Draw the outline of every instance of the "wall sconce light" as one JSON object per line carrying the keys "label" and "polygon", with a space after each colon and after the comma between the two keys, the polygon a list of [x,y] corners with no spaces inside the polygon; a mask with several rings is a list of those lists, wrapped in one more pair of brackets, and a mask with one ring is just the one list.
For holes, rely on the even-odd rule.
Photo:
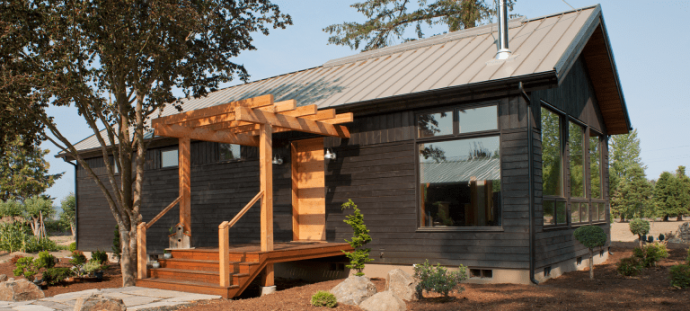
{"label": "wall sconce light", "polygon": [[325,152],[324,158],[330,160],[334,160],[336,159],[336,155],[335,153],[331,153],[330,149],[331,148],[327,149],[326,154]]}
{"label": "wall sconce light", "polygon": [[277,156],[278,155],[274,155],[274,157],[272,163],[275,165],[281,165],[283,164],[283,160],[282,158]]}

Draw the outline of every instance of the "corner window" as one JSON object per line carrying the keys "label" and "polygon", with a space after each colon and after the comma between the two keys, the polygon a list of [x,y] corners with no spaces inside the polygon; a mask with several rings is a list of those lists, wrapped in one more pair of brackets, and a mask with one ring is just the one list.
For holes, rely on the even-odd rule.
{"label": "corner window", "polygon": [[[417,141],[418,176],[420,218],[419,227],[426,228],[473,227],[501,226],[501,181],[500,158],[500,136],[498,135],[497,112],[496,106],[468,109],[455,109],[442,115],[438,113],[422,114],[417,115],[419,137]],[[450,123],[450,128],[440,127],[441,122],[430,122],[449,117],[457,121]],[[440,141],[427,133],[444,133],[449,136]],[[474,133],[487,132],[478,134],[467,135],[465,131]],[[431,124],[437,130],[429,130]]]}
{"label": "corner window", "polygon": [[562,200],[544,200],[543,205],[544,213],[543,211],[544,225],[563,225],[567,224],[566,201]]}
{"label": "corner window", "polygon": [[602,186],[602,170],[601,161],[602,157],[601,152],[601,137],[596,133],[590,130],[589,145],[589,161],[590,183],[591,199],[603,199]]}
{"label": "corner window", "polygon": [[575,224],[578,223],[585,223],[589,222],[589,205],[588,203],[578,202],[575,202],[571,203],[571,222]]}
{"label": "corner window", "polygon": [[574,197],[585,198],[585,177],[584,142],[583,127],[573,121],[569,121],[569,162],[570,184],[570,196]]}
{"label": "corner window", "polygon": [[563,128],[562,123],[563,117],[546,108],[542,107],[541,112],[542,168],[542,191],[543,223],[545,226],[552,225],[567,225],[567,211],[566,206],[567,202],[564,193],[563,139],[562,130]]}
{"label": "corner window", "polygon": [[241,147],[240,145],[230,144],[224,144],[220,143],[219,146],[220,153],[219,158],[220,161],[238,160],[241,159]]}
{"label": "corner window", "polygon": [[161,151],[161,168],[171,167],[175,167],[178,166],[178,149],[174,149],[170,150],[165,150]]}

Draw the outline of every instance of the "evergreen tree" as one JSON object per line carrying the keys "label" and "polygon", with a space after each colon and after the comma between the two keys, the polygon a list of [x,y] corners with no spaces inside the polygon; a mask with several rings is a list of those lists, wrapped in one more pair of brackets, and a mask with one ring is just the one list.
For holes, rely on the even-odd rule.
{"label": "evergreen tree", "polygon": [[[635,129],[629,133],[625,134],[612,136],[609,146],[609,193],[610,197],[621,197],[621,184],[625,181],[630,184],[634,179],[639,178],[641,172],[644,179],[644,171],[647,167],[643,164],[640,156],[641,150],[640,145],[640,141],[637,135],[637,130]],[[621,206],[614,206],[612,201],[612,214],[618,215],[623,222],[627,215],[625,207],[621,212],[617,209]]]}
{"label": "evergreen tree", "polygon": [[36,146],[26,149],[24,140],[21,137],[4,134],[3,137],[11,137],[5,147],[5,151],[0,158],[0,201],[5,201],[14,200],[23,201],[30,197],[42,194],[47,189],[53,185],[55,181],[63,175],[61,174],[52,175],[48,174],[49,164],[43,157],[49,153],[49,150],[43,150]]}
{"label": "evergreen tree", "polygon": [[682,215],[689,213],[688,208],[688,203],[690,199],[684,185],[684,181],[676,175],[669,172],[663,172],[660,176],[656,183],[654,191],[654,198],[657,217],[663,217],[664,221],[668,221],[669,216],[675,216],[682,220]]}
{"label": "evergreen tree", "polygon": [[647,217],[653,217],[655,214],[653,200],[653,186],[646,178],[644,173],[640,167],[635,167],[631,173],[632,181],[623,180],[619,186],[619,190],[615,192],[614,196],[611,199],[611,209],[621,216],[622,219],[627,218],[627,219]]}
{"label": "evergreen tree", "polygon": [[[367,0],[350,5],[367,18],[364,23],[348,22],[328,26],[322,30],[332,35],[328,40],[329,44],[344,45],[356,50],[363,44],[363,51],[381,48],[394,44],[394,40],[409,41],[416,39],[405,35],[408,27],[415,26],[415,38],[424,38],[423,25],[446,25],[449,31],[455,31],[475,27],[491,21],[491,17],[497,14],[494,1],[476,0],[438,0],[434,1],[420,0],[416,3],[409,0]],[[512,11],[515,0],[507,0],[508,10]]]}
{"label": "evergreen tree", "polygon": [[677,221],[681,221],[683,220],[682,216],[690,213],[690,178],[686,174],[686,166],[679,166],[676,172],[676,177],[679,183],[679,195],[680,207],[677,216]]}
{"label": "evergreen tree", "polygon": [[76,238],[76,222],[75,224],[76,216],[76,199],[74,193],[71,193],[61,201],[61,206],[62,212],[60,215],[60,223],[63,229],[64,230],[68,229],[71,231],[73,238]]}

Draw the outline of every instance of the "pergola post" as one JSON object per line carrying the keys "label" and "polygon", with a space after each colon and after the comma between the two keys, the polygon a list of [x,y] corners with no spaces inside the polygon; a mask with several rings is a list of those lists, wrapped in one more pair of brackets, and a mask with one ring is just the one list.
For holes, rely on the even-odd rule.
{"label": "pergola post", "polygon": [[179,138],[178,159],[179,187],[179,194],[181,198],[180,203],[180,223],[183,227],[185,231],[191,235],[191,170],[190,137]]}
{"label": "pergola post", "polygon": [[[265,124],[260,124],[260,141],[259,145],[260,161],[260,189],[263,193],[263,198],[261,201],[260,223],[261,229],[261,250],[265,252],[273,250],[273,205],[272,150],[272,134],[273,130],[271,125]],[[267,264],[265,269],[264,286],[273,286],[274,282],[273,275],[273,264]]]}

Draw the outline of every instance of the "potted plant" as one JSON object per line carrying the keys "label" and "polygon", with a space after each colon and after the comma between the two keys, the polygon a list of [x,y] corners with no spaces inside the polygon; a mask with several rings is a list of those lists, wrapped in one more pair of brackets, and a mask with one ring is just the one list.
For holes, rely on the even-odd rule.
{"label": "potted plant", "polygon": [[165,249],[167,250],[164,250],[164,259],[168,259],[172,258],[172,255],[169,250]]}

